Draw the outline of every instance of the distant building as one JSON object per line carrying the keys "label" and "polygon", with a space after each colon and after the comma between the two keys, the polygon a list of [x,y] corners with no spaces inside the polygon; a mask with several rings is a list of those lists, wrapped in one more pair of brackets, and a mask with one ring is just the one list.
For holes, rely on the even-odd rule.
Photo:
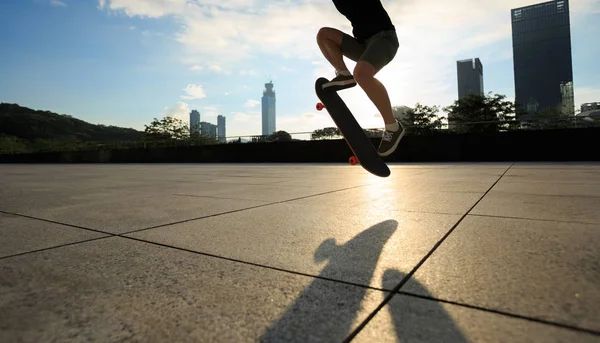
{"label": "distant building", "polygon": [[190,113],[190,121],[189,119],[190,125],[190,133],[196,133],[200,132],[200,113],[196,110],[192,110]]}
{"label": "distant building", "polygon": [[585,112],[595,110],[600,110],[600,102],[595,102],[591,103],[587,103],[581,104],[580,112]]}
{"label": "distant building", "polygon": [[217,120],[217,122],[218,138],[220,142],[226,142],[226,120],[225,116],[221,115],[218,115]]}
{"label": "distant building", "polygon": [[474,59],[457,60],[457,70],[458,92],[458,98],[461,99],[469,94],[482,95],[484,94],[483,72],[483,67],[479,57]]}
{"label": "distant building", "polygon": [[262,135],[270,135],[276,131],[276,99],[272,81],[265,84],[265,91],[263,92],[262,103]]}
{"label": "distant building", "polygon": [[556,109],[567,115],[573,115],[574,109],[573,80],[569,7],[569,0],[557,0],[511,9],[514,75],[515,89],[516,115],[518,120],[531,120],[536,112],[542,112],[547,110]]}
{"label": "distant building", "polygon": [[216,138],[217,136],[217,125],[212,124],[207,122],[200,122],[200,129],[203,136]]}
{"label": "distant building", "polygon": [[[458,99],[461,99],[469,95],[484,95],[483,70],[483,66],[479,58],[472,59],[466,59],[457,61],[457,72],[458,94]],[[454,129],[456,125],[451,114],[448,117],[448,129]]]}

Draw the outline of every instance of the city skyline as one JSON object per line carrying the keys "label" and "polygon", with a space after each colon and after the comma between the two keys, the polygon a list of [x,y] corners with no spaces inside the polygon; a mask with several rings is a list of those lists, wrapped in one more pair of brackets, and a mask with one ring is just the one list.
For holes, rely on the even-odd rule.
{"label": "city skyline", "polygon": [[[218,114],[227,116],[227,137],[262,134],[261,96],[265,82],[271,80],[277,85],[277,130],[303,132],[334,125],[327,113],[315,109],[314,81],[321,76],[332,78],[334,73],[315,44],[315,35],[321,26],[332,26],[351,33],[349,24],[330,3],[325,5],[312,0],[291,2],[285,5],[277,2],[259,11],[249,11],[266,2],[257,0],[252,5],[228,0],[202,7],[183,1],[185,7],[153,0],[79,2],[66,0],[59,7],[45,0],[0,3],[0,33],[5,43],[5,51],[0,59],[0,102],[17,103],[27,107],[68,114],[89,122],[143,129],[153,118],[169,115],[189,122],[190,109],[198,109],[206,121],[216,122]],[[456,4],[441,4],[428,0],[412,3],[383,1],[398,30],[400,48],[396,58],[377,75],[388,90],[393,106],[413,106],[417,104],[447,106],[457,99],[456,60],[477,56],[485,65],[485,90],[506,95],[509,100],[515,100],[511,22],[511,10],[538,2],[517,0],[480,2],[469,0]],[[595,61],[600,51],[598,44],[591,44],[600,33],[600,0],[582,0],[570,3],[570,14],[573,60],[574,107],[578,108],[583,103],[600,101],[600,67]],[[381,128],[382,122],[377,110],[359,86],[340,93],[364,128]],[[293,10],[299,20],[289,21],[276,19]],[[437,16],[434,24],[425,22],[433,15]],[[350,69],[355,64],[346,60]]]}

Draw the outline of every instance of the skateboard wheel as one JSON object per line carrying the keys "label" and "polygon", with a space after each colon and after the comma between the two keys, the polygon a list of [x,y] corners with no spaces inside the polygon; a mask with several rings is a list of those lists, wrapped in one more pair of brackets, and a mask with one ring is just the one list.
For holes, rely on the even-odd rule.
{"label": "skateboard wheel", "polygon": [[323,104],[319,102],[318,104],[317,102],[316,108],[319,112],[320,111],[324,108],[324,105]]}
{"label": "skateboard wheel", "polygon": [[357,158],[355,157],[357,156],[351,156],[349,159],[349,163],[352,165],[356,165],[358,162]]}

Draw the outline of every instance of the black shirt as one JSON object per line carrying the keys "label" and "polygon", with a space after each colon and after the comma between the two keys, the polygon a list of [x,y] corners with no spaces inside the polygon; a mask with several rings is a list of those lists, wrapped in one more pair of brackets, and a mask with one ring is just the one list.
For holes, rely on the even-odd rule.
{"label": "black shirt", "polygon": [[363,42],[373,35],[381,31],[388,30],[396,30],[388,14],[379,0],[332,0],[338,11],[348,19],[352,23],[354,37],[361,42]]}

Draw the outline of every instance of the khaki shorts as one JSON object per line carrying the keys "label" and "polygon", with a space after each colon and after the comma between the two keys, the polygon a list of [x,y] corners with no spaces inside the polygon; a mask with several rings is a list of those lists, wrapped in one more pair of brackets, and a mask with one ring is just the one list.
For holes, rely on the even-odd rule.
{"label": "khaki shorts", "polygon": [[371,64],[375,69],[377,73],[394,58],[399,47],[398,39],[395,30],[389,30],[377,33],[371,37],[363,44],[350,35],[343,33],[341,48],[343,54],[355,62],[361,61],[365,61]]}

